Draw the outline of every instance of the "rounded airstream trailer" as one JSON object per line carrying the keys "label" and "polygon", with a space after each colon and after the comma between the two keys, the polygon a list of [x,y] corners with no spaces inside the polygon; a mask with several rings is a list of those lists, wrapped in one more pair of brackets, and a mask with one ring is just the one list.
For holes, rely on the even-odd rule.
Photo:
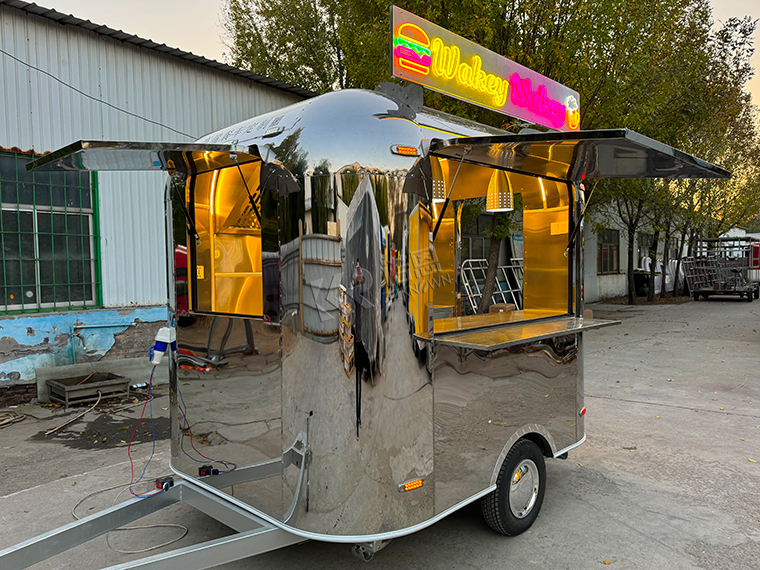
{"label": "rounded airstream trailer", "polygon": [[[488,524],[508,536],[524,531],[536,520],[546,488],[545,458],[561,458],[584,441],[583,335],[586,330],[615,323],[583,317],[583,220],[587,183],[603,178],[680,177],[727,177],[727,172],[628,130],[507,133],[424,108],[413,90],[385,86],[379,91],[346,90],[323,95],[206,135],[194,144],[80,142],[40,159],[34,166],[71,169],[164,169],[173,176],[167,187],[168,260],[187,248],[181,280],[170,267],[170,307],[178,347],[171,366],[172,469],[212,499],[298,537],[362,545],[358,551],[368,556],[390,539],[414,532],[479,498]],[[512,231],[493,263],[486,261],[488,229],[502,224]]]}
{"label": "rounded airstream trailer", "polygon": [[[573,311],[571,257],[565,256],[577,196],[572,184],[518,172],[510,173],[511,192],[523,195],[525,234],[524,303],[510,311],[473,314],[461,296],[474,293],[456,285],[462,279],[461,210],[469,204],[485,204],[493,174],[507,171],[454,156],[433,156],[429,149],[439,139],[509,135],[475,124],[418,109],[381,92],[343,91],[322,96],[202,137],[199,144],[232,144],[256,149],[183,180],[185,208],[172,208],[176,216],[188,212],[177,241],[188,247],[192,325],[178,327],[179,366],[175,369],[178,426],[173,435],[173,468],[298,532],[339,541],[366,542],[407,534],[474,500],[490,494],[499,499],[487,508],[489,523],[510,535],[528,528],[540,508],[545,484],[543,458],[563,454],[583,440],[581,338]],[[403,296],[393,300],[387,294],[391,247],[406,254]],[[281,291],[279,316],[263,310],[267,291]],[[208,442],[200,458],[190,445],[190,432]],[[220,474],[199,476],[198,468],[212,460]],[[266,271],[265,263],[279,252],[280,274]]]}
{"label": "rounded airstream trailer", "polygon": [[[520,164],[513,172],[444,153],[436,157],[428,150],[439,139],[509,135],[475,124],[418,109],[381,92],[343,91],[322,96],[202,137],[200,144],[228,143],[257,149],[225,166],[187,177],[183,191],[189,221],[175,238],[188,244],[194,324],[178,328],[179,366],[175,372],[179,427],[173,435],[173,467],[180,473],[233,496],[234,500],[298,531],[333,540],[364,542],[410,533],[467,503],[490,494],[500,499],[487,508],[489,521],[498,530],[512,534],[528,528],[540,508],[545,484],[543,458],[562,455],[583,440],[581,335],[574,308],[572,266],[577,255],[565,255],[578,201],[573,184],[539,176]],[[462,208],[486,202],[494,173],[508,173],[511,192],[522,194],[525,250],[523,304],[510,311],[473,314],[461,296],[476,293],[462,286]],[[388,248],[405,252],[404,295],[394,302],[387,297]],[[198,467],[208,462],[189,447],[190,427],[210,443],[203,451],[220,466],[218,475],[198,477]],[[262,297],[280,288],[280,315],[263,314]],[[280,278],[263,270],[263,261],[279,252]],[[490,145],[485,155],[510,151]],[[188,352],[197,365],[181,365]]]}

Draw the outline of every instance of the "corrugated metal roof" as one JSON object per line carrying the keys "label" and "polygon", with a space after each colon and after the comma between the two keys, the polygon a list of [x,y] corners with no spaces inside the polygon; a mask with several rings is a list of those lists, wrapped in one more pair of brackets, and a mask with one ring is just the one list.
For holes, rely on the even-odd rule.
{"label": "corrugated metal roof", "polygon": [[61,24],[79,27],[98,34],[141,47],[180,58],[187,61],[215,69],[274,88],[298,95],[305,98],[315,97],[319,94],[305,88],[293,85],[258,74],[238,68],[163,44],[102,25],[32,3],[16,0],[0,0],[0,3],[38,16],[46,18]]}

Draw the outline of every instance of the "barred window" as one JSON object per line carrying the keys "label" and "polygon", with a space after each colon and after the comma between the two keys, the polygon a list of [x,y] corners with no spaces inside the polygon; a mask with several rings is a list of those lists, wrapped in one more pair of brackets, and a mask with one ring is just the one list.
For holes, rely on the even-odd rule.
{"label": "barred window", "polygon": [[47,309],[58,310],[72,309],[100,304],[97,258],[97,220],[94,207],[97,203],[96,174],[85,172],[27,172],[26,165],[33,157],[27,154],[12,153],[0,153],[0,197],[2,201],[2,212],[0,218],[0,239],[2,243],[2,267],[0,273],[0,312],[33,312]]}
{"label": "barred window", "polygon": [[597,274],[614,273],[619,273],[619,230],[603,230],[597,234]]}

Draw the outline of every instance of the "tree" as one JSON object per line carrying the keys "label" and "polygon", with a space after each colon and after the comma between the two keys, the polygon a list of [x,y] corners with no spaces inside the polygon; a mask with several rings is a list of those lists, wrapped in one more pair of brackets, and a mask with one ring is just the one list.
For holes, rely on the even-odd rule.
{"label": "tree", "polygon": [[683,129],[682,144],[688,150],[714,163],[727,165],[733,176],[729,181],[700,181],[690,185],[687,201],[681,206],[693,210],[691,218],[697,234],[714,238],[735,226],[744,223],[760,211],[760,133],[757,122],[756,111],[743,88],[753,73],[749,62],[753,52],[752,39],[757,23],[748,19],[731,18],[715,33],[711,35],[705,49],[708,55],[707,71],[704,81],[693,89],[699,89],[699,97],[692,101],[691,114]]}
{"label": "tree", "polygon": [[499,254],[502,242],[510,237],[515,229],[515,222],[514,218],[516,213],[522,210],[522,200],[519,194],[514,196],[514,210],[507,212],[500,212],[494,213],[492,220],[492,227],[489,233],[489,251],[487,259],[488,263],[485,280],[477,313],[482,314],[487,312],[490,305],[495,286],[498,267]]}
{"label": "tree", "polygon": [[[668,234],[678,218],[680,234],[719,232],[751,218],[760,208],[758,131],[744,86],[751,75],[752,36],[757,22],[734,18],[713,33],[709,0],[535,0],[528,2],[517,0],[473,0],[465,4],[442,0],[407,0],[398,5],[464,37],[580,91],[582,129],[625,126],[718,164],[729,164],[736,175],[730,183],[675,182],[656,194],[650,181],[602,181],[591,208],[608,213],[629,236],[629,302],[635,302],[633,283],[633,252],[635,232],[654,217],[668,222],[662,228]],[[231,64],[321,92],[348,87],[372,88],[389,78],[389,3],[376,0],[224,0],[225,37]],[[428,106],[505,129],[519,128],[520,124],[506,116],[427,90],[424,101]],[[496,220],[488,253],[498,252],[501,220]]]}
{"label": "tree", "polygon": [[648,179],[640,180],[606,180],[599,183],[599,187],[594,194],[597,199],[595,208],[596,212],[601,213],[603,218],[611,218],[615,224],[626,232],[627,240],[627,268],[628,304],[636,304],[636,291],[634,279],[635,259],[634,255],[635,237],[638,231],[648,220],[648,204],[652,201],[653,189],[653,181]]}
{"label": "tree", "polygon": [[229,50],[228,58],[233,65],[288,82],[323,92],[347,86],[344,49],[339,30],[337,3],[329,0],[278,0],[271,2],[256,0],[228,0],[223,8],[223,23]]}

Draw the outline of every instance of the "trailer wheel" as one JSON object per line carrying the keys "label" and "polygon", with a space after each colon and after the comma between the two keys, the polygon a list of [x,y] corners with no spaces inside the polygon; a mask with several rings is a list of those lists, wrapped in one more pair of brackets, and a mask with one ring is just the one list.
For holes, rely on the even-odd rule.
{"label": "trailer wheel", "polygon": [[752,303],[754,295],[752,291],[751,290],[747,292],[747,301]]}
{"label": "trailer wheel", "polygon": [[759,299],[760,297],[760,288],[756,288],[754,291],[754,297],[755,299]]}
{"label": "trailer wheel", "polygon": [[497,480],[497,489],[482,499],[482,511],[487,524],[495,531],[508,536],[515,536],[527,530],[534,522],[541,508],[546,484],[546,472],[544,458],[538,446],[530,440],[521,439],[511,448],[503,462]]}
{"label": "trailer wheel", "polygon": [[695,292],[693,295],[694,302],[695,301],[699,301],[700,295],[699,293]]}

